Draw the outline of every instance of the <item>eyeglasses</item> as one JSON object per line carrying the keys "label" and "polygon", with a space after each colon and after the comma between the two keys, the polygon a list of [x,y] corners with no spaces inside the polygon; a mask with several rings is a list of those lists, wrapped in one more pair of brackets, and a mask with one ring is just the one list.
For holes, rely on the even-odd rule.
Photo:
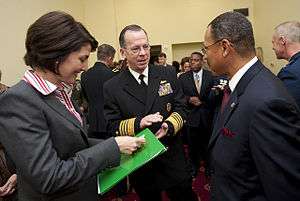
{"label": "eyeglasses", "polygon": [[149,44],[145,44],[142,46],[137,46],[127,49],[129,48],[124,48],[128,50],[129,50],[134,54],[139,54],[142,49],[145,51],[149,51],[150,49],[150,45]]}
{"label": "eyeglasses", "polygon": [[223,40],[223,39],[223,38],[216,41],[210,45],[207,46],[203,45],[204,46],[201,50],[202,53],[205,54],[206,54],[208,49],[218,43]]}

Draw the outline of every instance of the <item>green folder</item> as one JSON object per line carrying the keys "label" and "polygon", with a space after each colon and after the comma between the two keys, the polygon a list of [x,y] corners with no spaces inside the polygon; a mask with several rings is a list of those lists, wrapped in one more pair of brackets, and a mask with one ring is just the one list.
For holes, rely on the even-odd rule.
{"label": "green folder", "polygon": [[131,155],[121,155],[121,161],[120,166],[106,170],[102,172],[97,175],[98,185],[98,194],[103,194],[109,190],[120,181],[134,171],[160,154],[166,151],[165,147],[156,137],[149,129],[145,129],[139,133],[135,136],[144,136],[146,143],[139,149]]}

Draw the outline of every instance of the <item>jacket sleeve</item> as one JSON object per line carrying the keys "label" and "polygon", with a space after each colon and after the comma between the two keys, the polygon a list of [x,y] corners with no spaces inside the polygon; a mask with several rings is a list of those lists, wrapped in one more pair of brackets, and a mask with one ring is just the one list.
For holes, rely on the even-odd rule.
{"label": "jacket sleeve", "polygon": [[[69,158],[62,159],[57,152],[52,140],[55,135],[59,135],[59,133],[54,133],[49,126],[46,118],[45,111],[40,102],[34,100],[35,97],[28,97],[14,93],[4,95],[0,100],[1,105],[0,112],[0,132],[1,141],[12,160],[16,166],[18,174],[29,183],[37,191],[44,194],[52,194],[57,192],[74,186],[94,176],[100,171],[106,168],[117,166],[120,162],[120,152],[115,140],[111,138],[100,143],[92,143],[95,145],[88,148],[80,150],[73,154],[71,152]],[[74,129],[70,129],[70,135],[75,134]]]}
{"label": "jacket sleeve", "polygon": [[118,102],[114,96],[115,95],[112,94],[117,92],[110,88],[109,86],[110,82],[104,84],[104,116],[107,122],[107,131],[110,132],[112,136],[134,136],[140,129],[140,122],[142,118],[143,117],[133,117],[128,119],[124,119],[121,114],[121,110],[119,104],[118,106]]}
{"label": "jacket sleeve", "polygon": [[300,96],[299,87],[299,78],[292,72],[291,71],[284,68],[279,72],[277,76],[283,83],[290,94],[298,101]]}
{"label": "jacket sleeve", "polygon": [[282,100],[273,100],[264,104],[258,108],[250,125],[250,132],[249,137],[250,149],[259,175],[259,179],[262,184],[262,189],[266,195],[267,200],[278,201],[286,200],[293,201],[300,200],[299,185],[300,187],[300,139],[299,135],[300,125],[300,119],[299,112],[295,105]]}

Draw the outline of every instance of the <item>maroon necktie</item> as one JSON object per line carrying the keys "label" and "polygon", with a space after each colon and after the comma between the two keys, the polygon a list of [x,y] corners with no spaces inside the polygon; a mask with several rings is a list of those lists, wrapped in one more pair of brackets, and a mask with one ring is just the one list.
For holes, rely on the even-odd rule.
{"label": "maroon necktie", "polygon": [[221,113],[223,113],[224,109],[228,102],[230,98],[230,95],[231,91],[229,87],[230,86],[225,86],[224,90],[223,91],[223,97],[221,107]]}

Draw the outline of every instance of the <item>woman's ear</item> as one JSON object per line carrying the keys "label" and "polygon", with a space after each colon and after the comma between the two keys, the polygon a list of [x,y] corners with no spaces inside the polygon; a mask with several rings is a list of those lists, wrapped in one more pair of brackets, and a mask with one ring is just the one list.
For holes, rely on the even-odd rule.
{"label": "woman's ear", "polygon": [[55,65],[54,68],[54,72],[57,74],[59,74],[59,66],[60,62],[58,61],[56,61],[54,65]]}

